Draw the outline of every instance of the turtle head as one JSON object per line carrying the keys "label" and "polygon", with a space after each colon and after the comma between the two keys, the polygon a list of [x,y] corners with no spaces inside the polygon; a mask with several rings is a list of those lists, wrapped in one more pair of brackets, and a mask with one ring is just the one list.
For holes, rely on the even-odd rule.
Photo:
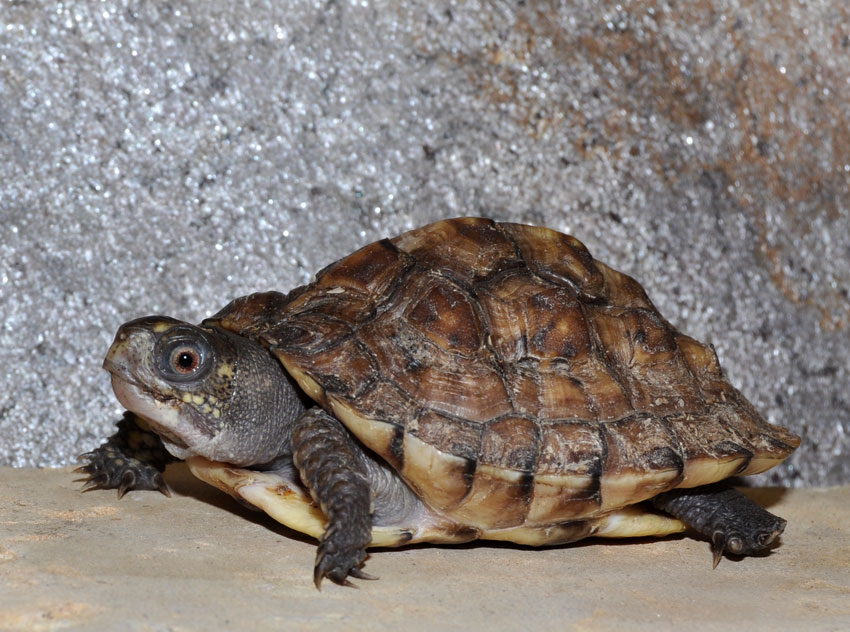
{"label": "turtle head", "polygon": [[200,327],[163,316],[149,316],[125,323],[118,331],[103,363],[104,368],[111,373],[113,389],[121,404],[141,418],[161,437],[165,446],[175,457],[183,459],[195,455],[240,466],[264,464],[288,453],[291,423],[304,409],[297,392],[279,362],[260,344],[223,329]]}

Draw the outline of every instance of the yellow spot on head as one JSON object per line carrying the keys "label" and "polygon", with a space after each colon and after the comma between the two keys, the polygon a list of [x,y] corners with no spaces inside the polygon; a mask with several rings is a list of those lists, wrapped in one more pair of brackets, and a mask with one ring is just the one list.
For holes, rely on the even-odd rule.
{"label": "yellow spot on head", "polygon": [[205,403],[205,399],[203,396],[199,395],[193,395],[192,398],[192,402],[197,405],[199,406]]}
{"label": "yellow spot on head", "polygon": [[193,399],[193,397],[191,393],[184,393],[182,396],[182,400],[186,403],[191,403]]}
{"label": "yellow spot on head", "polygon": [[152,326],[152,331],[155,333],[161,333],[166,331],[170,329],[174,326],[174,322],[159,322]]}
{"label": "yellow spot on head", "polygon": [[213,408],[213,415],[216,419],[220,418],[221,414],[221,410],[219,408],[215,408],[214,410]]}
{"label": "yellow spot on head", "polygon": [[218,375],[223,378],[233,378],[233,369],[232,365],[227,363],[223,363],[218,367],[217,372]]}

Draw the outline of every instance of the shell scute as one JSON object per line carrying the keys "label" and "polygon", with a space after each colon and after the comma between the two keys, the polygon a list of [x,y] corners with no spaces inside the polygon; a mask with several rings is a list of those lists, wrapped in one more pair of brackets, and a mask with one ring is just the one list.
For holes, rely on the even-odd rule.
{"label": "shell scute", "polygon": [[533,332],[528,339],[528,355],[541,360],[549,360],[581,358],[587,357],[591,350],[592,344],[583,308],[577,298],[571,293],[562,288],[552,288],[531,296],[525,308],[527,331]]}
{"label": "shell scute", "polygon": [[606,447],[598,424],[586,421],[554,421],[540,424],[539,454],[537,459],[531,505],[526,519],[535,525],[549,521],[565,521],[581,515],[591,515],[601,510],[600,482],[606,454]]}
{"label": "shell scute", "polygon": [[620,382],[612,367],[602,359],[594,355],[578,361],[573,361],[570,365],[570,376],[580,384],[590,400],[595,414],[592,418],[600,421],[604,421],[622,418],[634,411],[634,407],[625,388]]}
{"label": "shell scute", "polygon": [[533,413],[542,420],[557,419],[567,417],[583,420],[597,419],[597,412],[595,403],[585,387],[579,380],[574,377],[568,367],[564,365],[554,365],[544,366],[538,365],[534,373],[530,374],[536,385],[536,407],[532,408]]}
{"label": "shell scute", "polygon": [[470,360],[463,356],[449,352],[433,342],[404,319],[386,319],[359,330],[359,338],[367,349],[376,357],[384,377],[421,404],[449,415],[482,422],[511,411],[511,406],[505,390],[505,386],[496,366],[491,363]]}
{"label": "shell scute", "polygon": [[[381,370],[374,356],[368,352],[356,338],[350,336],[339,340],[338,344],[326,346],[320,350],[296,356],[283,350],[286,346],[278,346],[273,348],[285,363],[297,363],[301,369],[307,371],[322,387],[328,394],[339,395],[356,400],[376,382],[380,379]],[[283,344],[282,339],[278,344]]]}
{"label": "shell scute", "polygon": [[589,488],[598,489],[598,482],[605,459],[605,444],[598,424],[587,421],[553,421],[541,424],[540,437],[540,449],[535,471],[535,475],[565,475],[587,478]]}
{"label": "shell scute", "polygon": [[632,405],[636,411],[653,411],[657,416],[685,410],[697,410],[705,406],[699,387],[678,349],[673,331],[657,314],[645,309],[595,309],[591,308],[591,319],[605,353],[628,392]]}
{"label": "shell scute", "polygon": [[520,266],[521,261],[512,242],[503,232],[499,224],[491,220],[482,218],[460,218],[452,221],[439,222],[402,234],[391,241],[396,247],[414,257],[423,269],[441,272],[461,281],[469,282],[486,277],[494,272]]}
{"label": "shell scute", "polygon": [[513,224],[502,224],[503,228],[512,238],[519,248],[528,267],[541,277],[561,284],[565,283],[587,298],[595,300],[604,297],[605,280],[596,263],[584,245],[574,237],[547,228]]}
{"label": "shell scute", "polygon": [[608,299],[611,304],[626,308],[645,309],[657,313],[655,306],[651,302],[642,286],[633,278],[612,268],[601,262],[595,261],[596,269],[600,272]]}
{"label": "shell scute", "polygon": [[407,319],[410,324],[420,330],[422,334],[447,352],[456,352],[469,355],[478,351],[482,345],[482,326],[469,297],[459,289],[446,283],[436,283],[414,304],[407,314]]}
{"label": "shell scute", "polygon": [[355,293],[371,296],[379,296],[385,293],[387,287],[399,277],[400,272],[408,262],[408,258],[387,239],[383,239],[367,246],[325,268],[316,275],[316,286],[336,294],[345,294],[334,289],[339,288],[351,293]]}

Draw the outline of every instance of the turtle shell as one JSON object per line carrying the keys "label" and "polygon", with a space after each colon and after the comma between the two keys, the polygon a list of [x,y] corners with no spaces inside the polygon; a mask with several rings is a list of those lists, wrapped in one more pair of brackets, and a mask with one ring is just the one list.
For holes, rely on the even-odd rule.
{"label": "turtle shell", "polygon": [[320,271],[314,282],[285,295],[273,292],[240,297],[207,322],[259,340],[273,351],[304,391],[339,419],[366,446],[389,462],[428,506],[462,523],[484,530],[542,526],[599,516],[674,488],[703,485],[737,474],[755,474],[780,463],[799,445],[800,438],[763,420],[749,402],[726,380],[712,348],[678,332],[660,315],[637,281],[597,261],[576,238],[545,228],[474,218],[441,221],[365,247]]}

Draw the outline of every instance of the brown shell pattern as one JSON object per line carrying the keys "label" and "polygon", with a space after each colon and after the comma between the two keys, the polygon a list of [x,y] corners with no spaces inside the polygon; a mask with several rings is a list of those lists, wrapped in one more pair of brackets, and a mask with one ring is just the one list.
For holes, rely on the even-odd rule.
{"label": "brown shell pattern", "polygon": [[799,437],[766,422],[725,378],[712,348],[678,332],[659,314],[637,281],[593,259],[579,240],[549,229],[474,218],[445,220],[368,246],[320,271],[314,283],[287,294],[265,293],[237,299],[210,321],[259,339],[272,348],[306,391],[343,421],[362,442],[391,462],[428,504],[469,524],[487,529],[558,523],[601,514],[675,487],[701,485],[733,475],[760,472],[782,461],[799,443]]}

